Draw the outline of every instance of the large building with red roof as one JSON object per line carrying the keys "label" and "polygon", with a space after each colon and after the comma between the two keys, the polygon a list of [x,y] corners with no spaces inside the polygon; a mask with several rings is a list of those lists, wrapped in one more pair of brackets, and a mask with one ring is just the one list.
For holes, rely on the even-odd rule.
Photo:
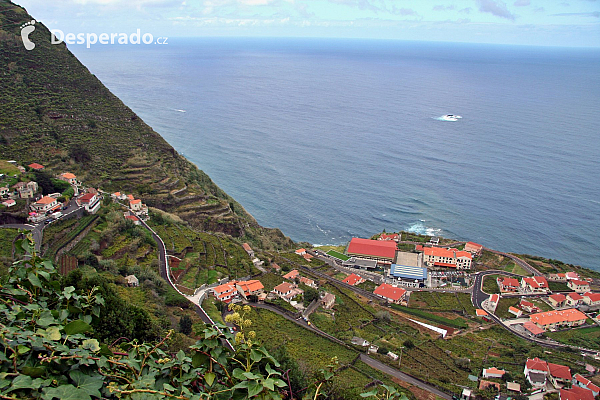
{"label": "large building with red roof", "polygon": [[472,261],[472,254],[466,251],[461,251],[453,248],[423,247],[423,260],[428,267],[440,267],[462,269],[470,269]]}
{"label": "large building with red roof", "polygon": [[549,289],[548,283],[545,277],[541,276],[535,276],[531,277],[526,277],[522,278],[521,282],[521,286],[525,291],[537,293],[546,293]]}
{"label": "large building with red roof", "polygon": [[375,260],[379,263],[388,265],[392,263],[395,257],[397,247],[395,241],[379,240],[374,240],[358,238],[352,238],[347,249],[347,255],[362,258]]}
{"label": "large building with red roof", "polygon": [[398,304],[403,300],[407,292],[405,289],[392,286],[384,283],[375,289],[374,294],[379,296],[390,302]]}
{"label": "large building with red roof", "polygon": [[559,328],[577,326],[584,324],[588,317],[582,312],[576,309],[567,309],[565,310],[556,310],[538,313],[530,315],[530,320],[537,325],[537,326],[546,330],[553,330]]}
{"label": "large building with red roof", "polygon": [[482,245],[472,242],[467,242],[464,247],[464,250],[474,255],[479,255],[482,253],[483,247]]}
{"label": "large building with red roof", "polygon": [[353,286],[357,285],[363,282],[365,282],[365,279],[355,274],[350,274],[342,281],[352,286]]}
{"label": "large building with red roof", "polygon": [[560,389],[560,393],[559,398],[561,400],[594,400],[594,394],[589,390],[578,386],[574,386],[569,389]]}

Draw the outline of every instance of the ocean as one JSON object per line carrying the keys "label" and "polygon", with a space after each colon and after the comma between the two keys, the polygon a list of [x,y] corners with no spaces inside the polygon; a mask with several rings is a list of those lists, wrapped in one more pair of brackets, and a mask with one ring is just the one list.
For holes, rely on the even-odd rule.
{"label": "ocean", "polygon": [[[600,270],[600,130],[598,126],[600,107],[600,50],[468,44],[329,39],[169,38],[169,45],[70,46],[72,51],[104,84],[177,149],[245,207],[264,226],[277,227],[293,239],[318,244],[344,244],[353,236],[368,237],[378,232],[403,230],[474,241],[499,250],[539,255]],[[461,115],[458,121],[440,121],[443,114]]]}

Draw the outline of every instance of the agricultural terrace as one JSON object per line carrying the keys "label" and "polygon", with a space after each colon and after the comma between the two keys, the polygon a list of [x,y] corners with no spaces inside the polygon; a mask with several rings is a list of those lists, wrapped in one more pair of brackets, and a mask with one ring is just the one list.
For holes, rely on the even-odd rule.
{"label": "agricultural terrace", "polygon": [[584,347],[593,349],[600,350],[600,327],[594,326],[595,327],[590,327],[574,329],[570,329],[556,332],[549,332],[545,333],[546,336],[559,342],[571,345]]}
{"label": "agricultural terrace", "polygon": [[168,254],[181,259],[171,263],[171,272],[177,284],[192,290],[202,285],[228,276],[234,279],[256,274],[258,271],[242,247],[228,236],[196,231],[186,225],[172,221],[167,218],[161,218],[156,221],[151,219],[149,224],[164,241]]}

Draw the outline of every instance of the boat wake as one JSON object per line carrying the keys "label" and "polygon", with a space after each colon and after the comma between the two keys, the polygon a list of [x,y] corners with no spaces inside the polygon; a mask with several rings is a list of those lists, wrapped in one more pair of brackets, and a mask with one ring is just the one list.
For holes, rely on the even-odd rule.
{"label": "boat wake", "polygon": [[457,119],[462,119],[462,117],[458,115],[448,114],[447,114],[437,118],[434,118],[441,121],[447,121],[454,122],[459,120]]}

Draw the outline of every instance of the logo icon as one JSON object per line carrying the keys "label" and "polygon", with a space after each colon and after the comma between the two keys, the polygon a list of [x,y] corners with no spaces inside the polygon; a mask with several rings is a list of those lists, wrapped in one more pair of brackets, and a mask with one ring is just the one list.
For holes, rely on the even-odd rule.
{"label": "logo icon", "polygon": [[32,21],[26,23],[21,26],[21,36],[25,49],[29,51],[35,48],[35,43],[32,42],[29,38],[29,34],[30,34],[35,30],[35,26],[36,21],[32,19]]}

